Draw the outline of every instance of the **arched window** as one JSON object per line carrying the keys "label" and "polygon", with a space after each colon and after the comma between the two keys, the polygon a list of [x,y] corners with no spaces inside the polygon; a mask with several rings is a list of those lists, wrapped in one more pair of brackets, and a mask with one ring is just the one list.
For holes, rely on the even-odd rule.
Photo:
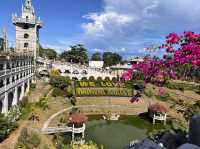
{"label": "arched window", "polygon": [[29,38],[29,34],[25,33],[27,34],[24,34],[24,38],[26,39]]}
{"label": "arched window", "polygon": [[24,43],[24,48],[28,48],[28,43]]}

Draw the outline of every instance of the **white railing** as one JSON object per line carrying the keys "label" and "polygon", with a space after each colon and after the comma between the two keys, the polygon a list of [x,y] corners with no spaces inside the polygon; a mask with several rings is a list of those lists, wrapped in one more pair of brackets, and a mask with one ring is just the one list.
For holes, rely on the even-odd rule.
{"label": "white railing", "polygon": [[8,85],[4,86],[5,87],[0,88],[0,94],[1,94],[7,91],[21,83],[26,80],[33,76],[33,74],[29,74],[29,75],[22,78],[14,82],[12,82]]}
{"label": "white railing", "polygon": [[3,70],[0,71],[0,77],[6,76],[7,75],[11,75],[12,73],[16,73],[22,71],[33,68],[33,65],[28,65],[30,66],[25,66],[14,68]]}
{"label": "white railing", "polygon": [[39,20],[34,18],[32,19],[23,18],[14,16],[13,18],[13,22],[16,23],[23,23],[36,24],[42,25],[42,21]]}
{"label": "white railing", "polygon": [[80,128],[66,127],[68,126],[62,127],[49,127],[44,130],[42,130],[42,133],[45,134],[50,134],[62,132],[68,132],[79,133],[83,133],[84,132],[86,128],[85,124],[82,125],[84,126]]}
{"label": "white railing", "polygon": [[158,120],[162,121],[166,120],[166,114],[162,115],[163,114],[157,115],[155,115],[155,113],[153,118],[156,120]]}

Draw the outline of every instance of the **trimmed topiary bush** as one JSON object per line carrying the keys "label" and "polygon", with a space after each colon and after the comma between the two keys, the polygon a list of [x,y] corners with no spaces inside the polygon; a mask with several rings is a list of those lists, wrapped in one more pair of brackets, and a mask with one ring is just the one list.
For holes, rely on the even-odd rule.
{"label": "trimmed topiary bush", "polygon": [[73,89],[71,85],[69,86],[64,89],[66,93],[66,96],[69,98],[73,96]]}
{"label": "trimmed topiary bush", "polygon": [[94,76],[90,76],[89,79],[89,81],[95,81],[95,80]]}
{"label": "trimmed topiary bush", "polygon": [[54,88],[52,92],[52,96],[55,97],[60,96],[64,96],[64,91],[59,88]]}
{"label": "trimmed topiary bush", "polygon": [[72,83],[70,82],[69,78],[61,76],[51,76],[50,79],[50,83],[53,87],[61,89],[67,88],[66,87]]}
{"label": "trimmed topiary bush", "polygon": [[36,84],[35,83],[31,83],[30,86],[31,89],[35,89],[36,88]]}
{"label": "trimmed topiary bush", "polygon": [[82,77],[81,81],[88,81],[87,77]]}
{"label": "trimmed topiary bush", "polygon": [[108,82],[111,81],[109,77],[105,77],[104,81]]}
{"label": "trimmed topiary bush", "polygon": [[118,81],[117,77],[113,77],[112,80],[112,82],[116,83]]}
{"label": "trimmed topiary bush", "polygon": [[99,82],[103,81],[102,77],[98,77],[96,81]]}

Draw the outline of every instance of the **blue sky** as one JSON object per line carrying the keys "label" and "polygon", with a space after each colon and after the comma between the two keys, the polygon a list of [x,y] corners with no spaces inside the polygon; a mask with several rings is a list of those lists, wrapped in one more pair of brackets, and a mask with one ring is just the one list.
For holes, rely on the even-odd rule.
{"label": "blue sky", "polygon": [[[118,0],[44,0],[33,0],[33,4],[35,8],[37,16],[40,16],[45,25],[42,27],[40,37],[41,44],[45,47],[50,47],[54,48],[58,51],[67,50],[69,46],[74,44],[81,43],[85,45],[90,53],[97,51],[103,52],[104,51],[115,51],[127,58],[131,56],[143,55],[147,53],[141,49],[152,44],[157,44],[161,43],[168,32],[175,32],[182,33],[183,31],[190,30],[197,32],[199,32],[200,26],[199,24],[200,20],[200,0]],[[15,41],[15,30],[11,20],[11,14],[16,12],[19,16],[21,12],[21,7],[23,0],[1,0],[0,11],[0,28],[6,28],[8,33],[9,41]]]}

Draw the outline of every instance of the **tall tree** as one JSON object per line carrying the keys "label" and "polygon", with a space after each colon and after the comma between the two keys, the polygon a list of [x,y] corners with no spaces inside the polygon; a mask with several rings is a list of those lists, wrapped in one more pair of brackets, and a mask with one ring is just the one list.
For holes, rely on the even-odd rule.
{"label": "tall tree", "polygon": [[86,50],[83,45],[79,44],[78,45],[72,46],[71,45],[71,50],[67,51],[63,51],[65,52],[61,53],[60,57],[63,59],[64,59],[68,62],[79,63],[83,64],[87,64],[88,62],[87,48]]}
{"label": "tall tree", "polygon": [[96,61],[101,61],[102,60],[101,53],[97,52],[95,54],[94,52],[91,58],[91,60]]}
{"label": "tall tree", "polygon": [[54,49],[48,48],[43,48],[40,44],[39,52],[39,56],[44,58],[47,57],[49,59],[55,59],[57,57],[57,53]]}
{"label": "tall tree", "polygon": [[104,67],[106,67],[118,64],[122,61],[122,57],[117,53],[108,52],[104,52],[103,55]]}

